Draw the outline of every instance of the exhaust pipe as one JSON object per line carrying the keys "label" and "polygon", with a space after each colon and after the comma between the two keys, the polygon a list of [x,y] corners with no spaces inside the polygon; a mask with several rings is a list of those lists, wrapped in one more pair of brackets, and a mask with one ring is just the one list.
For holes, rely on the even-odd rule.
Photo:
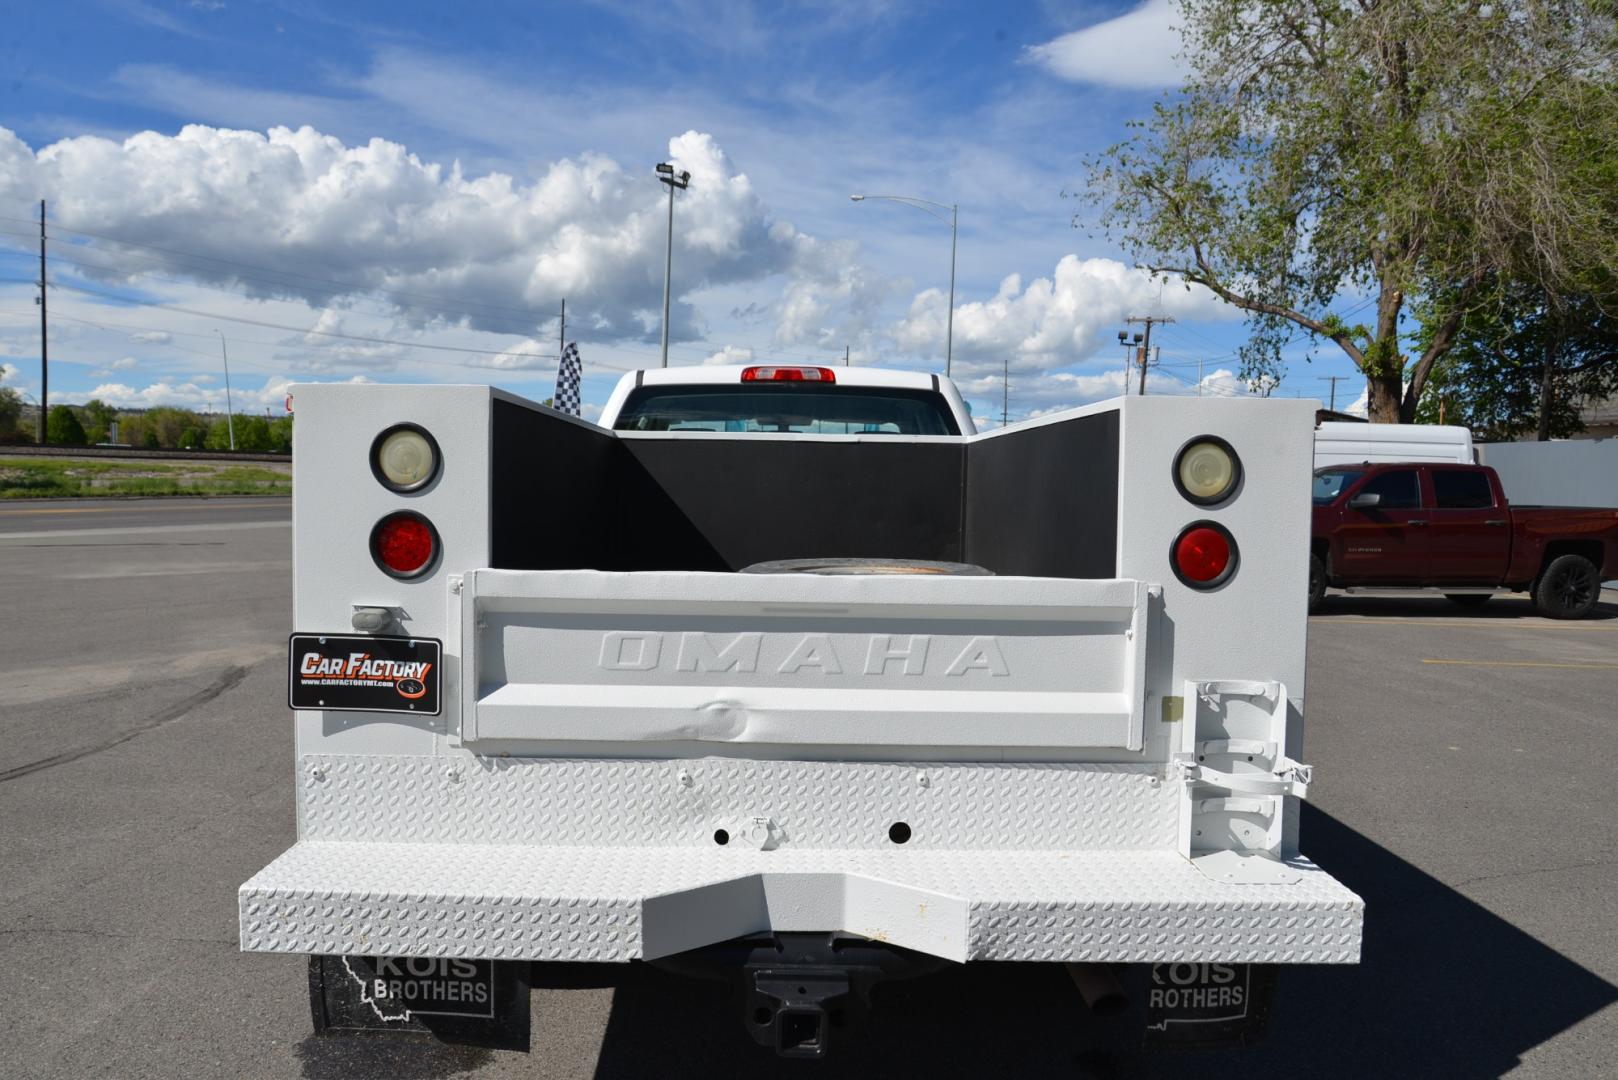
{"label": "exhaust pipe", "polygon": [[1098,1016],[1110,1016],[1124,1012],[1128,1006],[1128,998],[1111,965],[1103,963],[1069,963],[1064,966],[1088,1008]]}

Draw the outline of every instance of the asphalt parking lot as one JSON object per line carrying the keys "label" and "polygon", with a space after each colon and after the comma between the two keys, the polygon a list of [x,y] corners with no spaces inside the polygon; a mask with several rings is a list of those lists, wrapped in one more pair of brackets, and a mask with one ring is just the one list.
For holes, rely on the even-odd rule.
{"label": "asphalt parking lot", "polygon": [[[535,1077],[764,1075],[817,1069],[768,1058],[708,990],[644,968],[535,968],[533,1053],[310,1037],[305,967],[299,958],[239,953],[235,888],[294,840],[291,727],[284,704],[291,565],[288,503],[269,499],[0,505],[0,900],[0,1077]],[[1060,971],[975,965],[890,989],[861,1043],[818,1067],[822,1075],[1061,1076],[1618,1076],[1618,769],[1618,605],[1604,604],[1599,620],[1560,624],[1535,617],[1523,598],[1460,609],[1441,599],[1334,598],[1310,623],[1308,759],[1318,771],[1303,826],[1303,850],[1367,899],[1364,963],[1284,972],[1270,1041],[1246,1054],[1141,1057],[1085,1010]]]}

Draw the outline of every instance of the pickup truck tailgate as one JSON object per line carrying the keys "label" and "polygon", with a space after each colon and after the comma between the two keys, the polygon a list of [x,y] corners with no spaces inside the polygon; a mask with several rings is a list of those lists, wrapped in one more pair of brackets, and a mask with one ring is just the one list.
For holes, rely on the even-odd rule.
{"label": "pickup truck tailgate", "polygon": [[1019,747],[1140,749],[1149,599],[1157,590],[1137,580],[1065,580],[1005,577],[748,575],[687,572],[621,573],[479,569],[460,581],[461,727],[464,741],[520,742],[522,753],[567,752],[568,744],[726,743],[863,747]]}

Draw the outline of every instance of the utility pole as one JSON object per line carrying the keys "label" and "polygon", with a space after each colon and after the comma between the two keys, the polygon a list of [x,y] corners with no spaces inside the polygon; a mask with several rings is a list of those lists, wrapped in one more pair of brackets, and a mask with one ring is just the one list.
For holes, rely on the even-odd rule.
{"label": "utility pole", "polygon": [[[920,198],[900,195],[852,194],[850,200],[858,203],[870,199],[900,202],[914,207],[941,221],[946,221],[950,225],[952,234],[950,283],[946,327],[946,376],[952,375],[953,333],[953,313],[955,293],[956,265],[958,226],[958,204],[947,205]],[[947,219],[942,215],[944,210],[950,211]]]}
{"label": "utility pole", "polygon": [[561,301],[561,307],[559,325],[559,364],[562,354],[566,348],[565,322],[566,302],[565,297]]}
{"label": "utility pole", "polygon": [[955,293],[956,257],[958,226],[958,205],[951,205],[951,229],[952,233],[950,285],[947,316],[946,347],[946,377],[950,377],[952,370],[953,322],[953,313]]}
{"label": "utility pole", "polygon": [[1147,316],[1143,317],[1130,316],[1125,320],[1129,324],[1144,324],[1145,328],[1144,340],[1138,351],[1137,357],[1139,365],[1139,395],[1145,395],[1146,375],[1151,346],[1151,329],[1154,324],[1170,324],[1176,321],[1169,317]]}
{"label": "utility pole", "polygon": [[1003,369],[1002,386],[1003,390],[1002,411],[1002,428],[1008,423],[1009,405],[1009,352],[1003,352]]}
{"label": "utility pole", "polygon": [[690,176],[688,170],[676,172],[670,163],[659,163],[656,167],[659,181],[668,187],[669,195],[667,245],[663,306],[661,357],[661,366],[666,368],[668,364],[669,321],[670,315],[670,284],[672,265],[672,237],[674,202],[674,193],[676,188],[683,190],[689,186]]}
{"label": "utility pole", "polygon": [[1323,376],[1318,378],[1324,381],[1329,381],[1331,385],[1330,392],[1330,400],[1329,409],[1335,412],[1335,399],[1336,383],[1339,381],[1346,381],[1350,378],[1347,376]]}
{"label": "utility pole", "polygon": [[234,436],[230,381],[228,366],[228,354],[223,333],[216,328],[215,332],[220,335],[227,397],[227,428],[229,439],[229,447],[233,452],[236,448]]}
{"label": "utility pole", "polygon": [[40,202],[40,267],[39,296],[41,335],[41,387],[39,401],[39,413],[37,421],[37,442],[43,446],[47,441],[48,381],[48,337],[46,255],[46,200],[42,198]]}
{"label": "utility pole", "polygon": [[1199,374],[1198,372],[1197,393],[1200,398],[1203,394],[1204,368],[1204,358],[1199,354],[1198,362]]}
{"label": "utility pole", "polygon": [[845,345],[844,367],[848,367],[850,363],[850,346]]}

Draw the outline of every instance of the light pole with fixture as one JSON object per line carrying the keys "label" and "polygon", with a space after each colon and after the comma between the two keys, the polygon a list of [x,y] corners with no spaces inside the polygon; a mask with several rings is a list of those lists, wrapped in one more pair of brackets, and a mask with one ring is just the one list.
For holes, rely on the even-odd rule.
{"label": "light pole with fixture", "polygon": [[229,447],[233,452],[236,448],[233,426],[233,411],[231,401],[231,393],[228,366],[228,351],[226,347],[226,340],[222,332],[215,327],[215,333],[220,334],[227,396],[227,428],[229,436]]}
{"label": "light pole with fixture", "polygon": [[667,185],[669,194],[668,223],[661,344],[661,366],[667,368],[668,362],[670,304],[670,283],[672,264],[672,238],[674,194],[676,188],[683,190],[689,186],[690,174],[686,171],[676,171],[672,164],[664,162],[656,166],[659,181]]}
{"label": "light pole with fixture", "polygon": [[[952,331],[956,268],[958,205],[947,205],[915,197],[897,195],[855,194],[850,196],[852,201],[859,202],[870,199],[893,201],[910,205],[942,221],[947,221],[951,229],[951,265],[946,337],[946,376],[951,375],[952,359]],[[940,211],[949,211],[947,220]]]}
{"label": "light pole with fixture", "polygon": [[1144,393],[1144,380],[1143,335],[1139,332],[1133,333],[1133,341],[1130,340],[1130,332],[1122,330],[1118,332],[1118,343],[1126,349],[1126,366],[1122,392],[1123,396],[1128,396],[1131,372],[1130,368],[1139,362],[1142,366],[1142,393]]}

